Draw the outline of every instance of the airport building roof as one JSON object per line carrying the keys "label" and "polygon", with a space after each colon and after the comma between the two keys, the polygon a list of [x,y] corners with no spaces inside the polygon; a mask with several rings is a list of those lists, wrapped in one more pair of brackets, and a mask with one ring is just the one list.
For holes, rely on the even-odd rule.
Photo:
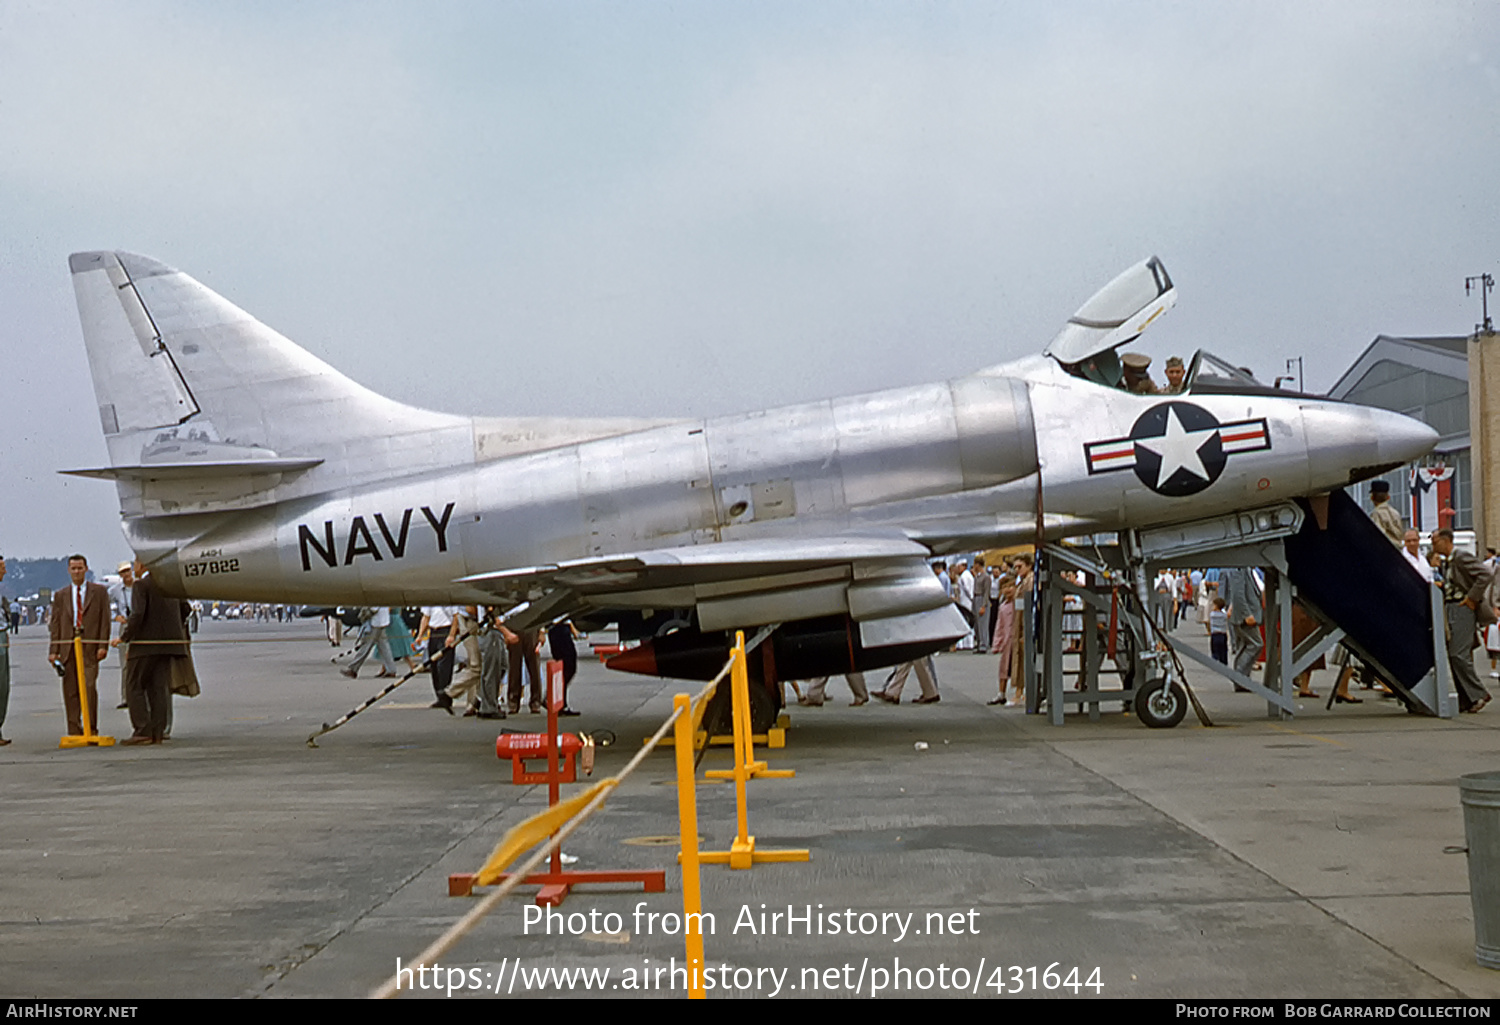
{"label": "airport building roof", "polygon": [[1459,336],[1412,338],[1378,335],[1328,391],[1330,397],[1388,409],[1415,417],[1433,426],[1441,435],[1439,450],[1450,451],[1469,448],[1467,337]]}

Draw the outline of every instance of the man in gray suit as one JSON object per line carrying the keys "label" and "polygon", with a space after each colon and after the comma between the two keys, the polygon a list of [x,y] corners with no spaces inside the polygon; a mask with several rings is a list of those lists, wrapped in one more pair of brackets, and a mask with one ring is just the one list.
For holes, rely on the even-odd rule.
{"label": "man in gray suit", "polygon": [[1485,601],[1485,594],[1491,581],[1491,573],[1476,556],[1455,548],[1452,528],[1443,528],[1433,533],[1432,550],[1438,556],[1448,630],[1448,657],[1463,713],[1476,713],[1489,703],[1491,696],[1479,681],[1473,662],[1472,650],[1477,646],[1477,627],[1496,621],[1494,611]]}
{"label": "man in gray suit", "polygon": [[[1262,643],[1259,627],[1259,617],[1262,613],[1262,597],[1250,567],[1232,567],[1221,572],[1222,595],[1229,604],[1229,621],[1235,671],[1247,677],[1251,677]],[[1243,689],[1236,685],[1237,690]]]}

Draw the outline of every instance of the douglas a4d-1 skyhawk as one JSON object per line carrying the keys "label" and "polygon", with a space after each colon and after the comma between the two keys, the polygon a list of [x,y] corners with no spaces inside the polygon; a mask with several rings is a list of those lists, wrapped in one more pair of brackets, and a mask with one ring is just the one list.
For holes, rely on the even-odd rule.
{"label": "douglas a4d-1 skyhawk", "polygon": [[188,276],[142,255],[90,251],[69,258],[110,466],[68,473],[116,481],[127,540],[167,590],[181,596],[330,605],[487,604],[513,608],[516,630],[570,615],[584,623],[618,622],[624,636],[651,639],[614,660],[619,669],[706,679],[722,665],[732,631],[778,625],[753,665],[767,682],[890,666],[944,648],[970,629],[927,564],[932,557],[1034,540],[1181,523],[1344,486],[1423,455],[1437,440],[1431,427],[1395,413],[1271,389],[1205,351],[1193,356],[1182,393],[1157,396],[1124,391],[1118,350],[1176,301],[1164,267],[1154,258],[1127,270],[1082,306],[1041,354],[948,381],[696,421],[466,417],[414,409],[363,388]]}

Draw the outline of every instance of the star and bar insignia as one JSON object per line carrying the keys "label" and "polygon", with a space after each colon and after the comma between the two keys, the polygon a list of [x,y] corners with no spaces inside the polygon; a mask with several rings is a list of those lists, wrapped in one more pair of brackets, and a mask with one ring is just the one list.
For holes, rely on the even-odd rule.
{"label": "star and bar insignia", "polygon": [[1126,437],[1085,443],[1083,447],[1089,475],[1132,469],[1144,485],[1156,493],[1171,497],[1181,497],[1203,491],[1220,477],[1230,455],[1271,449],[1270,437],[1265,417],[1221,424],[1208,410],[1189,402],[1171,401],[1153,406],[1137,419]]}

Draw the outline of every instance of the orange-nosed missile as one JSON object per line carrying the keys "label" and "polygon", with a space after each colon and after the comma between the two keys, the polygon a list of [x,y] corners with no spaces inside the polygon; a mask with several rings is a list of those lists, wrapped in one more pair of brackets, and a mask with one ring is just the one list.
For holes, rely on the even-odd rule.
{"label": "orange-nosed missile", "polygon": [[605,661],[605,665],[608,669],[643,675],[658,675],[656,653],[652,641],[647,640],[635,648],[627,649],[612,656]]}

